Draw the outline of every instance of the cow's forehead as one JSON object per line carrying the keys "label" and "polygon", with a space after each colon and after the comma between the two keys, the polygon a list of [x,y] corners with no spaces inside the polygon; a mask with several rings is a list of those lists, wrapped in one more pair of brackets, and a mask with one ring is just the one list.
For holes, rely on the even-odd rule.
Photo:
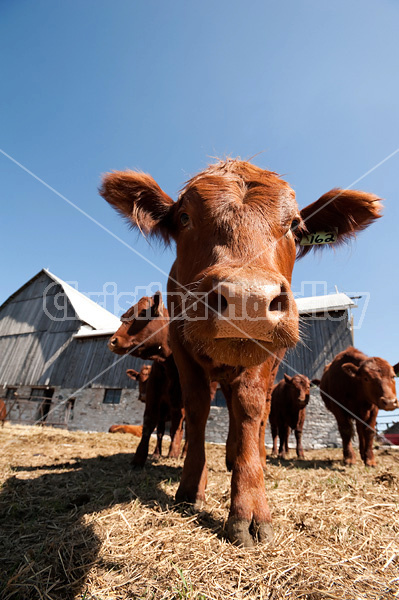
{"label": "cow's forehead", "polygon": [[294,375],[292,381],[300,385],[305,385],[308,383],[308,379],[304,376],[300,375]]}
{"label": "cow's forehead", "polygon": [[294,192],[287,182],[281,179],[277,173],[262,169],[246,162],[235,160],[229,160],[212,165],[189,180],[181,192],[179,200],[193,198],[193,191],[205,202],[214,200],[236,202],[244,204],[251,203],[268,203],[273,205],[281,211],[291,212],[297,207]]}
{"label": "cow's forehead", "polygon": [[381,358],[377,357],[372,357],[364,362],[364,367],[366,371],[372,375],[379,376],[390,376],[394,373],[393,368],[387,361]]}
{"label": "cow's forehead", "polygon": [[139,314],[143,310],[145,310],[151,307],[151,297],[142,297],[137,303],[131,307],[121,316],[121,320],[125,321],[131,319],[131,320]]}

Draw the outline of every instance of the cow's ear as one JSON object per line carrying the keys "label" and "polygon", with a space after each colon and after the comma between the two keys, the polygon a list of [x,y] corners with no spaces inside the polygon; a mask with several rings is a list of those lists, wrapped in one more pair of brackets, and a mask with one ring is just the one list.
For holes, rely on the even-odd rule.
{"label": "cow's ear", "polygon": [[359,232],[366,228],[377,219],[382,216],[382,204],[380,199],[375,195],[360,191],[352,190],[344,190],[336,188],[328,192],[316,201],[301,210],[301,215],[305,228],[302,233],[313,233],[336,230],[337,234],[337,241],[331,244],[313,245],[299,245],[301,235],[297,237],[299,259],[313,249],[325,246],[333,246],[347,242]]}
{"label": "cow's ear", "polygon": [[286,382],[287,383],[291,383],[292,379],[292,377],[288,376],[290,375],[284,374],[284,378]]}
{"label": "cow's ear", "polygon": [[139,373],[133,369],[129,369],[127,370],[126,371],[126,375],[132,379],[133,380],[137,380],[139,375]]}
{"label": "cow's ear", "polygon": [[355,365],[352,363],[345,363],[341,365],[342,370],[348,375],[351,377],[356,377],[357,373],[358,373],[359,367]]}
{"label": "cow's ear", "polygon": [[162,298],[162,295],[160,291],[158,291],[154,294],[153,299],[153,303],[154,301],[153,308],[153,312],[156,317],[160,316],[160,317],[164,316],[164,306]]}
{"label": "cow's ear", "polygon": [[171,214],[175,203],[158,185],[150,175],[133,171],[116,171],[105,175],[99,190],[100,195],[110,204],[132,225],[136,227],[144,234],[159,236],[168,244],[173,236],[173,230]]}

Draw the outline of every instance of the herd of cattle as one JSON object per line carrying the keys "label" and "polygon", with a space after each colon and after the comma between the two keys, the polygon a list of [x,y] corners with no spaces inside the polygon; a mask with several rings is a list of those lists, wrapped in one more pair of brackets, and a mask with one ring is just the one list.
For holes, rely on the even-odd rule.
{"label": "herd of cattle", "polygon": [[[309,402],[311,385],[319,386],[324,403],[336,418],[343,445],[344,461],[346,465],[354,464],[356,459],[352,446],[353,430],[355,420],[361,457],[367,466],[375,466],[373,451],[373,441],[377,415],[380,408],[389,411],[398,407],[395,385],[396,369],[383,359],[376,357],[368,357],[355,348],[350,347],[337,355],[331,363],[326,366],[321,380],[315,379],[311,381],[303,374],[287,375],[272,388],[269,417],[273,443],[272,455],[285,459],[288,452],[288,442],[291,432],[295,432],[297,457],[305,458],[301,440],[306,416],[306,408]],[[128,354],[154,361],[156,367],[146,364],[138,372],[131,368],[126,371],[127,375],[138,382],[139,400],[145,403],[144,425],[112,425],[108,431],[112,433],[129,433],[142,438],[137,452],[133,459],[133,466],[143,466],[147,457],[149,439],[155,428],[157,432],[157,442],[153,456],[162,456],[162,441],[167,420],[171,420],[171,441],[168,457],[175,457],[179,455],[183,431],[184,411],[177,368],[165,368],[166,354],[173,364],[173,356],[167,341],[163,345],[157,335],[168,331],[168,312],[163,304],[161,293],[157,292],[153,297],[144,297],[122,317],[122,325],[109,341],[109,349],[118,354]],[[266,454],[264,440],[266,418],[260,428],[259,447],[262,464],[265,465]],[[228,447],[226,458],[227,469],[232,470]],[[186,456],[187,438],[181,456]],[[234,443],[230,431],[229,444]],[[136,337],[140,331],[141,343]],[[212,398],[216,390],[214,383]]]}
{"label": "herd of cattle", "polygon": [[[287,377],[273,389],[276,373],[287,349],[295,346],[299,339],[298,313],[291,288],[291,278],[295,260],[305,255],[321,241],[339,244],[347,241],[381,216],[381,204],[377,196],[359,191],[334,189],[299,211],[292,188],[276,174],[243,161],[230,159],[211,166],[188,181],[175,203],[149,175],[132,171],[108,173],[99,192],[131,224],[147,235],[159,237],[166,244],[176,242],[176,259],[170,272],[168,284],[168,313],[159,294],[143,298],[122,317],[122,325],[109,342],[110,349],[120,354],[131,353],[145,360],[152,360],[152,370],[146,373],[145,410],[142,435],[133,463],[140,467],[146,462],[150,434],[157,426],[159,454],[166,418],[172,421],[169,456],[179,455],[185,418],[187,446],[182,476],[176,496],[177,502],[203,503],[207,479],[205,444],[205,428],[212,398],[218,383],[226,399],[229,415],[229,431],[226,447],[226,465],[232,472],[228,535],[233,542],[247,546],[272,538],[271,517],[266,496],[262,468],[265,463],[264,433],[269,414],[276,452],[279,434],[281,456],[286,452],[288,431],[294,428],[297,438],[297,453],[302,456],[301,433],[310,382],[302,376]],[[348,348],[327,366],[320,383],[323,400],[336,417],[343,441],[345,462],[353,463],[352,434],[352,416],[356,415],[361,455],[366,464],[374,465],[371,440],[378,408],[392,409],[397,406],[393,368],[380,358],[368,358],[354,348]]]}

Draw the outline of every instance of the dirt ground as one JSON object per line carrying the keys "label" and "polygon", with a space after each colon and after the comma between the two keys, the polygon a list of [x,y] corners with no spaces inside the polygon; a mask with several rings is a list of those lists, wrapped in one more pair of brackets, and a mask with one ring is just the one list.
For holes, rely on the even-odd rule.
{"label": "dirt ground", "polygon": [[149,460],[144,470],[132,471],[128,464],[139,439],[121,434],[70,432],[49,428],[6,425],[0,431],[1,494],[0,499],[0,599],[84,600],[173,599],[219,600],[228,598],[381,600],[399,598],[399,452],[392,449],[378,449],[377,454],[378,465],[374,470],[359,464],[350,468],[342,466],[340,449],[308,451],[305,461],[268,459],[265,483],[272,513],[275,536],[274,544],[258,546],[248,550],[232,546],[225,538],[225,523],[228,515],[230,476],[224,467],[224,447],[207,445],[209,472],[207,502],[201,513],[175,506],[173,500],[181,472],[182,460]]}

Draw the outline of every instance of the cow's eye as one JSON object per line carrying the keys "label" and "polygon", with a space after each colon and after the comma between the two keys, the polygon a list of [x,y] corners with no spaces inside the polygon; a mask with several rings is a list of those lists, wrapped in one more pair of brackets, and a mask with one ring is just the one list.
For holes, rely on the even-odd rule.
{"label": "cow's eye", "polygon": [[180,221],[183,226],[187,226],[190,220],[190,218],[188,214],[186,213],[181,213],[180,216]]}
{"label": "cow's eye", "polygon": [[293,220],[290,227],[291,231],[295,231],[298,227],[300,224],[300,220],[298,219],[293,219]]}

